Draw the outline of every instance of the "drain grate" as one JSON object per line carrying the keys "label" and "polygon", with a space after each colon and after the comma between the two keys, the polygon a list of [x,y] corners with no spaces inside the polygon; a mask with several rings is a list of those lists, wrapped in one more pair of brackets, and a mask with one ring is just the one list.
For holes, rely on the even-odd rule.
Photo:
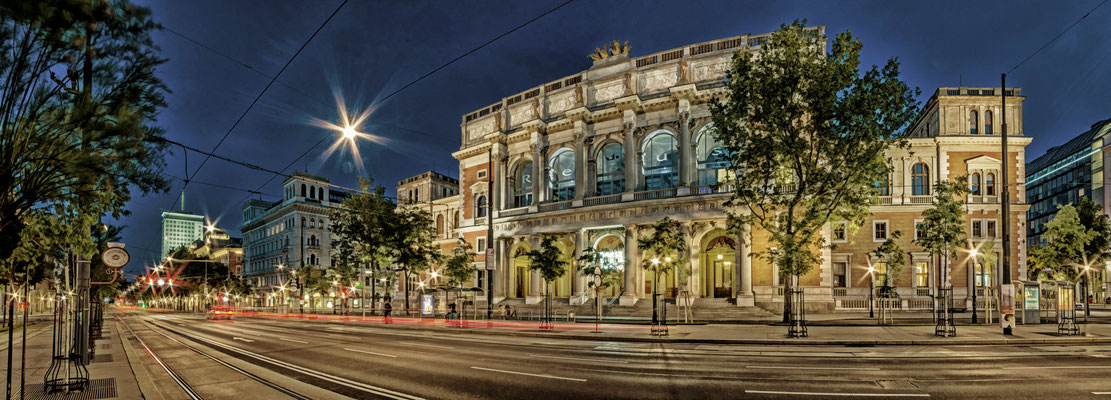
{"label": "drain grate", "polygon": [[[94,379],[89,382],[89,388],[82,392],[71,393],[49,394],[45,392],[43,384],[30,384],[26,385],[26,400],[92,400],[116,398],[118,396],[117,391],[115,378],[104,378],[102,379]],[[15,388],[15,398],[20,397],[18,388]]]}
{"label": "drain grate", "polygon": [[911,382],[907,380],[877,380],[876,383],[881,387],[885,389],[918,389],[918,386]]}

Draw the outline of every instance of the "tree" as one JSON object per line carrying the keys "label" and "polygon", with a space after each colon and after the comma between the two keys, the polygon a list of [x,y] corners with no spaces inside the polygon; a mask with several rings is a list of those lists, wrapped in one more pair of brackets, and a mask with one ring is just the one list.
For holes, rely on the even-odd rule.
{"label": "tree", "polygon": [[1084,267],[1093,265],[1093,262],[1102,261],[1102,252],[1107,251],[1093,246],[1093,241],[1100,240],[1098,231],[1082,223],[1078,207],[1069,204],[1059,207],[1053,219],[1046,224],[1046,230],[1041,236],[1047,241],[1044,246],[1037,247],[1031,251],[1031,260],[1035,267],[1031,273],[1032,279],[1041,280],[1046,278],[1057,279],[1064,279],[1075,282],[1079,280]]}
{"label": "tree", "polygon": [[[644,269],[653,272],[654,277],[652,286],[653,302],[653,325],[659,324],[659,317],[657,309],[657,298],[661,275],[665,276],[669,274],[680,274],[687,264],[687,258],[685,254],[687,249],[687,244],[678,221],[666,217],[651,225],[651,233],[647,236],[638,239],[637,245],[644,256]],[[673,276],[674,280],[679,278]]]}
{"label": "tree", "polygon": [[895,288],[894,280],[893,276],[899,276],[907,263],[906,257],[906,253],[897,241],[901,235],[901,231],[894,231],[887,239],[872,252],[872,256],[876,258],[879,262],[884,263],[886,269],[883,281],[880,288],[880,297],[885,298],[899,298],[898,294]]}
{"label": "tree", "polygon": [[359,178],[358,191],[343,201],[340,207],[331,212],[333,243],[339,250],[337,255],[335,273],[344,279],[350,279],[356,276],[359,269],[366,268],[371,282],[372,299],[377,300],[376,279],[396,258],[403,241],[399,241],[396,230],[399,226],[399,219],[396,213],[396,204],[385,195],[385,187],[374,183],[371,178]]}
{"label": "tree", "polygon": [[918,236],[913,242],[926,249],[938,263],[937,285],[939,289],[938,295],[942,303],[940,307],[941,315],[934,333],[943,336],[955,335],[955,327],[952,322],[952,315],[950,311],[951,299],[951,285],[947,284],[947,270],[950,256],[966,243],[967,231],[966,214],[961,200],[969,191],[966,177],[962,176],[953,181],[944,180],[934,185],[935,196],[932,207],[922,211],[923,220],[919,228]]}
{"label": "tree", "polygon": [[397,222],[393,230],[392,240],[398,250],[396,259],[397,269],[402,273],[404,281],[405,303],[406,315],[410,309],[409,283],[411,275],[420,273],[441,260],[440,248],[434,242],[436,232],[431,218],[427,212],[417,209],[402,208],[397,210]]}
{"label": "tree", "polygon": [[456,247],[452,250],[452,254],[444,261],[443,274],[449,287],[459,287],[464,282],[474,277],[477,270],[474,264],[474,254],[470,250],[470,245],[460,236]]}
{"label": "tree", "polygon": [[165,104],[163,98],[166,89],[154,71],[164,60],[158,57],[149,32],[159,26],[150,19],[150,10],[124,1],[68,1],[47,2],[3,2],[0,6],[0,63],[0,180],[0,260],[7,260],[20,242],[21,232],[29,226],[28,213],[35,207],[69,215],[80,214],[95,216],[70,223],[84,223],[83,234],[67,238],[92,257],[89,230],[103,214],[118,218],[127,213],[124,207],[134,186],[144,192],[165,190],[166,183],[159,175],[163,156],[162,130],[153,124],[157,113]]}
{"label": "tree", "polygon": [[712,102],[713,133],[724,144],[733,174],[734,192],[727,206],[743,208],[729,213],[730,229],[740,232],[751,226],[770,233],[770,250],[759,255],[777,265],[781,278],[786,281],[784,319],[789,320],[790,290],[799,276],[807,273],[820,262],[820,249],[826,245],[820,232],[829,221],[864,221],[877,195],[876,184],[884,181],[891,169],[886,153],[890,147],[905,145],[899,138],[917,113],[917,89],[912,90],[900,79],[899,64],[893,57],[881,68],[873,66],[861,75],[859,71],[861,43],[846,31],[837,35],[828,55],[823,40],[804,27],[805,20],[778,28],[758,50],[735,53],[726,81],[728,91],[724,99]]}
{"label": "tree", "polygon": [[616,287],[620,285],[622,280],[621,269],[622,263],[612,258],[607,257],[600,251],[592,247],[583,250],[581,255],[578,259],[578,270],[581,275],[593,278],[587,284],[589,288],[593,289],[595,293],[596,330],[602,314],[601,293],[611,287]]}
{"label": "tree", "polygon": [[553,236],[546,236],[541,241],[539,247],[526,253],[529,260],[529,268],[537,271],[540,276],[545,282],[545,302],[542,329],[551,329],[551,289],[552,283],[566,272],[567,262],[562,260],[562,252],[556,244],[557,237]]}

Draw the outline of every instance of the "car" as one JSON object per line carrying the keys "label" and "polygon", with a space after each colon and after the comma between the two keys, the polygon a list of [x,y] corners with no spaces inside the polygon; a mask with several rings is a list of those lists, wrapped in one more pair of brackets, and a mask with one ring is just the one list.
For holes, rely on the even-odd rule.
{"label": "car", "polygon": [[207,313],[207,319],[214,320],[231,320],[234,314],[230,307],[211,307]]}

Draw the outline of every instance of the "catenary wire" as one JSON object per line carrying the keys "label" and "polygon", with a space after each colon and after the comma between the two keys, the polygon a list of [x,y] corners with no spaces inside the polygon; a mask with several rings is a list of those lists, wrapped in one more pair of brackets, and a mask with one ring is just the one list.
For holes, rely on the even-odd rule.
{"label": "catenary wire", "polygon": [[1043,45],[1008,71],[1007,74],[1009,74],[1017,69],[1027,61],[1032,58],[1077,25],[1091,14],[1109,1],[1110,0],[1105,0],[1099,4],[1080,17],[1080,18],[1052,39]]}

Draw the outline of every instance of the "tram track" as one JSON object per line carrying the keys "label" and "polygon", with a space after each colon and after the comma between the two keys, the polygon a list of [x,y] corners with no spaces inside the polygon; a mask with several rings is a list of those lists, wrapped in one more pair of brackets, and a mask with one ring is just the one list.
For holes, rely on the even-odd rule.
{"label": "tram track", "polygon": [[[312,400],[312,398],[293,391],[275,383],[222,360],[204,351],[183,342],[161,331],[166,329],[146,321],[139,321],[153,332],[165,337],[175,343],[217,363],[292,398],[299,400]],[[186,393],[191,399],[198,400],[204,399],[191,386],[191,385],[168,365],[132,330],[130,325],[117,314],[117,318],[155,360]]]}

